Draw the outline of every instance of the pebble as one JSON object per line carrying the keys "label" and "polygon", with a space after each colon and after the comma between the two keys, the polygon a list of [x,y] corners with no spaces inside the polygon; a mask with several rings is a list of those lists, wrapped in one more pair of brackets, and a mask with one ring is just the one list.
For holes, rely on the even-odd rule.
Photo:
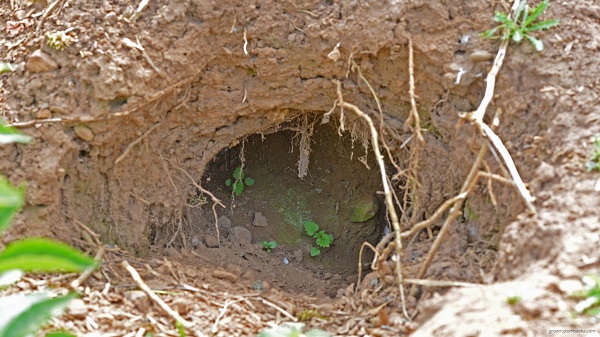
{"label": "pebble", "polygon": [[473,52],[472,52],[469,57],[470,57],[471,61],[475,63],[487,61],[492,60],[495,56],[487,51],[481,50],[477,50]]}
{"label": "pebble", "polygon": [[260,212],[256,212],[254,218],[253,223],[252,225],[256,227],[266,227],[268,226],[268,222],[266,217]]}
{"label": "pebble", "polygon": [[78,319],[82,319],[86,317],[88,312],[88,309],[83,300],[79,299],[74,299],[69,303],[67,311],[71,316]]}
{"label": "pebble", "polygon": [[242,226],[236,226],[231,229],[231,235],[234,241],[238,243],[242,246],[248,245],[251,244],[252,236],[249,230],[246,228]]}
{"label": "pebble", "polygon": [[38,119],[47,119],[52,117],[52,114],[50,110],[48,109],[40,109],[37,114],[36,117]]}
{"label": "pebble", "polygon": [[216,236],[211,234],[207,234],[206,236],[205,234],[204,241],[205,243],[208,248],[216,248],[220,245]]}
{"label": "pebble", "polygon": [[126,300],[130,301],[140,312],[147,313],[150,307],[150,301],[147,295],[144,291],[138,290],[134,290],[130,291],[126,291],[124,295]]}
{"label": "pebble", "polygon": [[304,253],[303,254],[303,249],[297,249],[293,254],[293,256],[297,263],[298,262],[302,262]]}
{"label": "pebble", "polygon": [[185,315],[189,313],[191,310],[190,306],[188,301],[183,298],[177,298],[169,305],[181,315]]}
{"label": "pebble", "polygon": [[25,66],[25,69],[33,73],[49,72],[57,69],[58,67],[57,63],[47,54],[38,49],[32,53],[29,57]]}
{"label": "pebble", "polygon": [[74,127],[74,131],[77,136],[81,139],[88,142],[92,141],[94,138],[94,134],[91,129],[83,125],[78,125]]}
{"label": "pebble", "polygon": [[219,269],[215,269],[212,273],[212,276],[216,278],[221,279],[227,280],[231,282],[235,282],[238,280],[238,276],[230,272],[223,270]]}
{"label": "pebble", "polygon": [[108,12],[104,17],[104,22],[110,25],[112,25],[116,23],[117,21],[117,14],[114,12]]}

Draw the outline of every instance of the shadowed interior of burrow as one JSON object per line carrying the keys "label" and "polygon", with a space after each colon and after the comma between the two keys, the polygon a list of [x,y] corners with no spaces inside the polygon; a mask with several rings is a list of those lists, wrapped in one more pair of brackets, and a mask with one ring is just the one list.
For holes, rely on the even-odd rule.
{"label": "shadowed interior of burrow", "polygon": [[[357,273],[357,262],[360,245],[365,241],[375,244],[382,234],[385,226],[385,209],[378,191],[382,190],[379,172],[371,150],[359,140],[352,140],[350,135],[339,136],[333,123],[321,125],[319,120],[304,133],[296,126],[268,134],[255,134],[217,155],[204,173],[202,184],[220,198],[227,208],[219,213],[230,221],[232,227],[242,226],[249,230],[253,243],[276,241],[278,246],[268,254],[283,255],[291,263],[301,263],[310,268],[323,268],[331,272],[347,276]],[[324,235],[330,233],[333,239],[329,247],[321,247],[315,238],[309,236],[305,229],[306,222],[315,222]],[[231,229],[222,228],[221,238],[232,236]],[[240,171],[243,161],[243,178],[236,183],[236,170]],[[198,209],[198,213],[192,213],[191,217],[205,217],[206,210]],[[313,246],[322,252],[316,256],[310,256]],[[303,175],[300,171],[303,166],[307,168]]]}

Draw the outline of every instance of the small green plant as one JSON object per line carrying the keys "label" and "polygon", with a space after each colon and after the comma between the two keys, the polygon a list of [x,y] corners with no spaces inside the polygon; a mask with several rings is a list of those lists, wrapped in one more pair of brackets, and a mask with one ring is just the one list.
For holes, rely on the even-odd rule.
{"label": "small green plant", "polygon": [[250,186],[254,185],[255,181],[254,179],[248,177],[244,178],[244,172],[241,166],[238,166],[233,173],[233,180],[228,178],[225,182],[226,186],[232,187],[232,194],[235,194],[236,196],[240,196],[244,189],[244,186]]}
{"label": "small green plant", "polygon": [[319,329],[312,329],[303,334],[304,323],[297,323],[285,323],[281,325],[265,329],[256,336],[259,337],[330,337],[332,336],[328,333]]}
{"label": "small green plant", "polygon": [[312,221],[306,221],[304,224],[305,232],[306,230],[307,235],[315,239],[318,247],[314,246],[312,247],[310,253],[312,257],[317,256],[321,254],[319,247],[324,248],[329,248],[333,240],[333,235],[327,233],[323,230],[319,230],[319,226],[316,222]]}
{"label": "small green plant", "polygon": [[[531,32],[552,28],[560,23],[558,19],[552,19],[539,22],[535,22],[538,18],[549,7],[549,0],[543,0],[539,5],[530,10],[526,0],[522,0],[519,4],[516,11],[514,19],[509,18],[507,14],[499,12],[495,13],[493,19],[501,24],[479,35],[491,39],[495,39],[499,38],[503,40],[510,39],[518,44],[525,38],[530,41],[537,51],[542,51],[544,47],[542,41],[530,35]],[[497,31],[504,29],[503,35],[496,35]]]}
{"label": "small green plant", "polygon": [[[4,250],[0,252],[0,287],[6,287],[22,278],[24,272],[81,272],[89,268],[95,268],[96,264],[94,260],[68,245],[45,238],[28,238],[9,243]],[[0,297],[0,336],[4,337],[8,336],[21,337],[33,335],[35,331],[53,316],[63,310],[72,299],[79,296],[75,293],[70,293],[64,296],[53,296],[48,292],[42,292],[31,294],[18,294]],[[0,176],[0,234],[10,226],[12,220],[24,204],[25,187],[14,188],[4,176]],[[19,143],[28,143],[32,140],[13,128],[0,124],[0,144]],[[61,336],[68,336],[63,332]]]}
{"label": "small green plant", "polygon": [[594,143],[594,151],[591,156],[587,164],[587,170],[588,172],[592,171],[596,171],[600,172],[600,135],[599,135],[595,138]]}
{"label": "small green plant", "polygon": [[267,241],[262,241],[261,243],[263,247],[264,250],[268,253],[270,253],[272,249],[278,247],[278,243],[274,240],[269,242]]}
{"label": "small green plant", "polygon": [[512,306],[517,304],[521,299],[521,297],[519,296],[508,296],[507,299],[507,303]]}
{"label": "small green plant", "polygon": [[589,276],[584,276],[582,280],[584,285],[584,289],[576,292],[573,295],[573,297],[581,299],[575,306],[575,311],[579,314],[583,313],[589,316],[600,316],[600,277],[597,275],[587,275]]}

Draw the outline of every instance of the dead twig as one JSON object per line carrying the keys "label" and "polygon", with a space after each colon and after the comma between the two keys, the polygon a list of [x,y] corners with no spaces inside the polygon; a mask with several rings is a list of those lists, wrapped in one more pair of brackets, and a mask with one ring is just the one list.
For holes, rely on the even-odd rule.
{"label": "dead twig", "polygon": [[334,80],[334,82],[337,86],[337,93],[338,97],[335,104],[341,108],[347,108],[351,110],[361,118],[365,120],[369,127],[371,134],[371,145],[375,154],[375,158],[379,166],[382,182],[384,189],[385,201],[395,233],[396,255],[396,271],[398,279],[403,313],[407,319],[411,319],[406,310],[403,286],[403,282],[401,258],[402,247],[401,236],[401,230],[397,213],[395,209],[391,192],[387,180],[387,175],[381,152],[379,146],[379,136],[372,119],[355,105],[345,102],[343,98],[342,89],[342,83],[338,80]]}
{"label": "dead twig", "polygon": [[458,201],[466,199],[468,193],[462,193],[454,197],[445,201],[436,211],[430,218],[419,223],[413,226],[409,231],[402,233],[402,238],[407,238],[417,233],[417,232],[434,224],[435,221],[442,216],[444,212]]}
{"label": "dead twig", "polygon": [[123,153],[115,160],[114,164],[117,164],[124,159],[134,146],[141,142],[141,141],[153,131],[161,125],[161,122],[160,122],[153,125],[145,132],[139,137],[129,144]]}
{"label": "dead twig", "polygon": [[131,275],[134,280],[143,291],[169,315],[183,326],[190,329],[194,324],[182,318],[177,312],[172,309],[157,295],[148,287],[139,275],[137,271],[128,263],[125,259],[120,265],[127,270]]}
{"label": "dead twig", "polygon": [[38,33],[44,21],[49,15],[57,6],[58,4],[63,3],[66,1],[64,0],[56,0],[47,7],[42,16],[37,26],[36,31]]}
{"label": "dead twig", "polygon": [[100,246],[100,247],[94,258],[96,265],[93,266],[86,269],[77,279],[73,281],[70,285],[73,290],[77,291],[80,285],[87,280],[92,273],[98,268],[105,252],[105,248],[104,246]]}
{"label": "dead twig", "polygon": [[372,262],[371,266],[372,270],[377,270],[377,266],[376,264],[378,260],[379,254],[379,253],[375,247],[368,242],[366,240],[361,246],[359,254],[358,265],[358,276],[357,283],[355,289],[355,295],[358,290],[360,285],[362,273],[362,261],[363,251],[365,246],[369,247],[375,254],[375,257]]}
{"label": "dead twig", "polygon": [[453,281],[435,280],[419,279],[405,278],[404,280],[406,283],[424,286],[433,287],[481,287],[481,284]]}
{"label": "dead twig", "polygon": [[412,40],[410,34],[408,39],[409,55],[409,90],[411,109],[411,113],[405,124],[410,126],[410,122],[414,120],[415,125],[414,132],[417,136],[418,142],[424,142],[424,139],[421,133],[420,123],[420,119],[417,108],[416,103],[415,87],[414,74],[414,55]]}

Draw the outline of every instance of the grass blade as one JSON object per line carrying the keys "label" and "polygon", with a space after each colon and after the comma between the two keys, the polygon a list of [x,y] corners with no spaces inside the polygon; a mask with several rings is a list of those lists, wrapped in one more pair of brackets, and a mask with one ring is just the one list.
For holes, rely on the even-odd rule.
{"label": "grass blade", "polygon": [[94,260],[66,244],[42,238],[29,238],[9,244],[5,250],[0,255],[0,272],[16,269],[22,270],[28,272],[46,272],[51,271],[80,272],[97,264]]}

